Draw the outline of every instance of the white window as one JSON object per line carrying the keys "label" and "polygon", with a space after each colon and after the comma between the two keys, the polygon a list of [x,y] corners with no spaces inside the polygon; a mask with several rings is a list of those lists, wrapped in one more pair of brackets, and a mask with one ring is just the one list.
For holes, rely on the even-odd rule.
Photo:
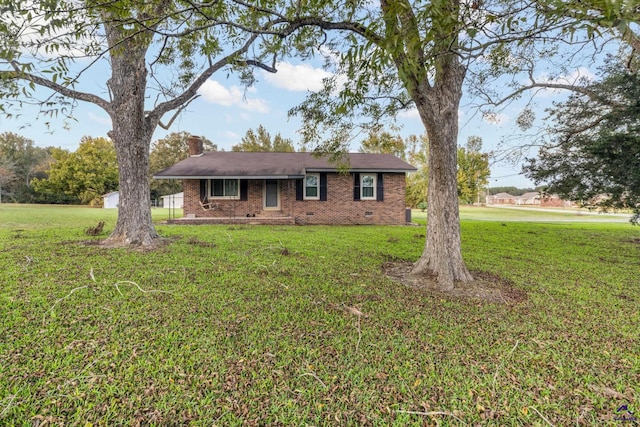
{"label": "white window", "polygon": [[239,179],[213,179],[209,181],[209,197],[214,198],[239,199]]}
{"label": "white window", "polygon": [[320,182],[320,173],[312,173],[306,175],[304,181],[304,200],[319,200],[320,196],[320,190],[319,192]]}
{"label": "white window", "polygon": [[364,200],[376,200],[376,181],[377,177],[376,174],[361,174],[360,177],[361,199]]}

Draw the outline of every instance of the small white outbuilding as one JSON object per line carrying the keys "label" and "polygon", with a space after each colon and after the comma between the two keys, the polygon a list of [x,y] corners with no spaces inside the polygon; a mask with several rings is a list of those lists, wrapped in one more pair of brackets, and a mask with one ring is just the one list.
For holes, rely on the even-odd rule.
{"label": "small white outbuilding", "polygon": [[111,192],[102,196],[103,200],[103,208],[118,208],[119,204],[119,192],[115,191],[117,192]]}
{"label": "small white outbuilding", "polygon": [[162,202],[162,206],[166,208],[175,208],[182,209],[184,202],[184,192],[179,192],[181,193],[177,193],[169,195],[161,196]]}

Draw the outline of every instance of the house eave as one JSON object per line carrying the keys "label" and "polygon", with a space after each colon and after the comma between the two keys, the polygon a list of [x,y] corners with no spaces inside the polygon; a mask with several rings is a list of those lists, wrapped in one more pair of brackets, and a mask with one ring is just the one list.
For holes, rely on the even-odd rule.
{"label": "house eave", "polygon": [[[345,171],[348,173],[367,173],[365,172],[374,173],[403,173],[414,172],[418,169],[401,169],[367,168],[350,168]],[[335,168],[307,168],[306,171],[308,173],[321,172],[340,173],[340,170]]]}
{"label": "house eave", "polygon": [[297,176],[299,175],[217,175],[195,176],[160,176],[154,175],[152,179],[208,179],[247,179],[252,180],[275,179],[292,179],[303,178],[303,175]]}

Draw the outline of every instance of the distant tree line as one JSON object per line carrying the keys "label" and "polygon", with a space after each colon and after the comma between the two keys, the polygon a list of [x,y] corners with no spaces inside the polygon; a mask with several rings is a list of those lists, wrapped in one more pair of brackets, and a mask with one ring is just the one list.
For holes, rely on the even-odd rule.
{"label": "distant tree line", "polygon": [[[57,147],[37,147],[34,142],[22,136],[10,132],[0,134],[0,202],[62,204],[84,204],[101,207],[103,194],[118,190],[118,167],[114,145],[110,138],[85,136],[81,140],[77,149],[73,151]],[[188,157],[188,132],[174,132],[152,143],[150,154],[149,178],[150,182],[150,199],[156,199],[162,196],[182,191],[182,182],[178,180],[153,180],[152,175]],[[278,133],[273,139],[263,126],[259,126],[257,130],[249,130],[239,144],[232,146],[232,151],[296,151],[292,139],[284,138]],[[218,151],[218,146],[208,139],[203,137],[204,151]]]}
{"label": "distant tree line", "polygon": [[35,203],[39,201],[38,196],[33,190],[30,184],[33,179],[45,177],[51,161],[53,148],[49,147],[45,148],[35,146],[33,141],[11,132],[0,133],[0,201],[5,202]]}
{"label": "distant tree line", "polygon": [[[75,151],[54,147],[36,147],[33,141],[11,132],[0,134],[0,202],[62,204],[86,204],[94,206],[101,206],[103,194],[118,190],[118,168],[115,149],[111,140],[105,137],[83,137]],[[151,180],[152,174],[167,167],[187,157],[187,132],[173,133],[154,143],[150,155],[150,168],[151,192],[150,197],[154,198],[180,191],[182,187],[181,182]],[[205,149],[211,151],[217,150],[216,145],[205,139]]]}
{"label": "distant tree line", "polygon": [[[115,149],[111,140],[104,137],[83,137],[75,151],[53,147],[41,148],[34,145],[33,141],[12,133],[0,134],[0,195],[5,202],[63,204],[86,204],[94,206],[101,206],[103,194],[118,190],[118,168]],[[406,138],[379,129],[369,133],[368,137],[361,142],[360,152],[393,154],[419,169],[407,176],[406,202],[409,207],[426,207],[428,183],[428,140],[425,135],[419,136],[412,135]],[[188,157],[188,132],[175,132],[151,143],[149,175],[151,200],[182,191],[182,182],[178,180],[153,180],[152,175]],[[481,152],[482,140],[478,137],[471,137],[466,146],[458,147],[458,192],[461,203],[473,203],[486,185],[489,174],[488,154]],[[256,130],[248,130],[240,143],[232,146],[232,151],[269,152],[295,152],[296,148],[292,140],[277,134],[273,137],[261,124]],[[219,147],[207,138],[203,138],[205,151],[217,151]]]}

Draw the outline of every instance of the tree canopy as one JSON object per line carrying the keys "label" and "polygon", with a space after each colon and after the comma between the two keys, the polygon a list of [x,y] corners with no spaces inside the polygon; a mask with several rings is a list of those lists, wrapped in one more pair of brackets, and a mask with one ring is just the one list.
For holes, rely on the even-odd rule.
{"label": "tree canopy", "polygon": [[[103,109],[110,117],[113,126],[109,135],[115,146],[119,168],[120,200],[117,223],[106,243],[113,245],[151,245],[158,236],[151,218],[149,191],[149,153],[152,136],[158,126],[169,127],[180,112],[196,98],[198,89],[216,72],[236,73],[243,82],[250,83],[253,77],[248,70],[251,66],[275,72],[273,49],[287,32],[288,20],[279,12],[240,1],[202,3],[174,0],[151,2],[140,0],[58,0],[54,1],[0,0],[0,112],[11,117],[26,103],[37,104],[46,117],[60,115],[71,118],[79,102],[91,103]],[[107,67],[111,75],[98,83],[89,69]]]}
{"label": "tree canopy", "polygon": [[462,146],[458,147],[457,159],[458,165],[457,179],[458,185],[458,196],[461,203],[466,204],[472,204],[478,200],[481,188],[485,187],[488,183],[488,179],[490,175],[489,160],[489,153],[481,153],[482,145],[482,138],[473,136],[468,139],[466,146]]}
{"label": "tree canopy", "polygon": [[269,132],[260,124],[256,131],[249,129],[242,138],[241,143],[237,144],[232,147],[232,151],[241,152],[294,152],[295,148],[292,140],[288,138],[283,138],[279,132],[272,138]]}
{"label": "tree canopy", "polygon": [[406,160],[407,154],[407,147],[403,138],[398,135],[394,135],[386,131],[382,131],[378,129],[371,129],[369,132],[368,137],[361,142],[360,145],[359,151],[365,153],[378,153],[391,154],[404,160]]}
{"label": "tree canopy", "polygon": [[57,148],[52,150],[52,156],[53,160],[50,167],[48,178],[40,179],[35,178],[32,182],[35,192],[43,199],[52,202],[63,200],[86,204],[99,205],[102,201],[101,196],[109,192],[118,190],[118,167],[113,142],[106,138],[83,137],[77,150],[73,152]]}
{"label": "tree canopy", "polygon": [[614,59],[603,71],[601,80],[592,84],[582,93],[573,93],[566,102],[557,104],[550,112],[552,139],[542,147],[537,158],[529,159],[524,169],[526,175],[535,180],[536,184],[545,183],[547,193],[557,193],[566,198],[606,208],[633,208],[635,213],[633,220],[637,222],[640,217],[640,74],[629,71]]}
{"label": "tree canopy", "polygon": [[33,141],[12,132],[5,132],[0,134],[0,166],[4,172],[0,172],[4,178],[0,178],[2,185],[2,190],[5,200],[9,198],[15,201],[24,203],[33,201],[33,196],[30,181],[35,177],[43,177],[47,169],[50,158],[49,151],[45,148],[35,146]]}
{"label": "tree canopy", "polygon": [[406,185],[406,205],[412,207],[418,207],[427,206],[427,201],[429,178],[429,143],[427,135],[418,136],[412,135],[406,139],[407,153],[407,161],[413,166],[417,168],[416,172],[408,174]]}
{"label": "tree canopy", "polygon": [[563,38],[563,27],[570,20],[565,17],[542,13],[535,2],[509,2],[489,0],[484,2],[384,0],[374,7],[368,2],[349,2],[334,9],[335,3],[322,3],[321,10],[312,12],[317,18],[314,23],[326,31],[338,30],[326,45],[340,52],[335,76],[327,81],[324,90],[310,95],[304,103],[291,111],[302,116],[305,127],[302,133],[305,142],[314,141],[320,146],[316,151],[344,152],[355,131],[379,126],[384,119],[415,106],[429,139],[428,172],[428,224],[424,253],[414,266],[413,274],[436,278],[437,286],[443,290],[451,290],[455,283],[467,283],[473,280],[464,263],[461,251],[457,187],[458,112],[465,82],[469,74],[479,90],[475,93],[493,103],[493,94],[487,89],[498,88],[511,93],[525,87],[519,76],[513,79],[512,85],[493,84],[506,74],[514,75],[532,70],[540,58],[548,58],[557,52],[542,46],[559,44]]}

